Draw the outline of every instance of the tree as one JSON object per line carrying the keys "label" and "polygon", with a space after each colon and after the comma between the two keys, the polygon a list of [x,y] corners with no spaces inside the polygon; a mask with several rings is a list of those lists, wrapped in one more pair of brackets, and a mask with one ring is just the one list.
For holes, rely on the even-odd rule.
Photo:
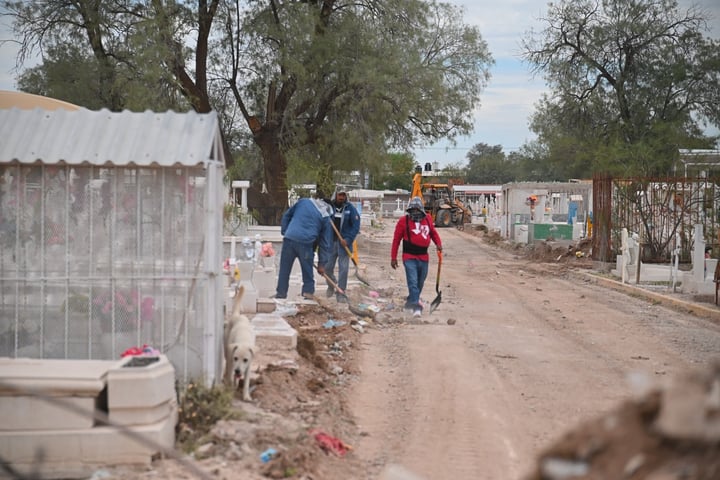
{"label": "tree", "polygon": [[[60,99],[93,110],[113,107],[106,102],[96,59],[75,45],[59,45],[48,47],[42,64],[25,70],[18,78],[18,87],[21,91]],[[122,91],[119,104],[124,109],[135,111],[153,110],[158,111],[171,109],[177,111],[187,110],[188,105],[170,82],[160,76],[151,77],[152,71],[145,71],[141,78],[134,75],[117,75],[115,88]]]}
{"label": "tree", "polygon": [[[72,37],[93,47],[102,36],[89,34],[99,30],[113,40],[117,37],[116,24],[159,59],[151,64],[164,66],[187,101],[198,113],[220,107],[224,136],[228,145],[250,138],[261,152],[263,175],[253,182],[267,186],[268,195],[262,200],[268,209],[262,223],[276,223],[287,203],[288,171],[290,161],[315,167],[317,173],[340,168],[369,171],[388,149],[406,147],[469,133],[472,128],[472,114],[489,77],[490,54],[476,27],[464,26],[460,10],[450,5],[421,0],[381,0],[356,2],[348,0],[247,2],[216,0],[177,3],[152,0],[146,2],[126,0],[77,1],[70,4],[57,0],[12,3],[15,25],[26,52],[48,41],[42,32],[54,31],[53,42],[60,43]],[[99,22],[85,21],[84,11],[98,11]],[[78,17],[85,24],[99,25],[103,28],[77,30]],[[57,9],[52,21],[43,23],[39,17]]]}
{"label": "tree", "polygon": [[258,4],[241,15],[238,6],[225,12],[226,19],[238,19],[218,47],[231,62],[219,63],[215,78],[231,91],[243,119],[262,153],[264,164],[264,175],[273,205],[283,209],[287,198],[287,172],[290,161],[313,165],[319,176],[329,169],[379,171],[387,148],[401,148],[469,132],[472,127],[471,113],[488,78],[487,68],[492,60],[477,29],[462,25],[460,11],[448,5],[407,0],[396,2],[348,2],[328,0],[317,4],[310,2],[287,2],[270,5]]}
{"label": "tree", "polygon": [[467,168],[461,164],[457,162],[451,162],[442,169],[442,173],[441,177],[447,179],[447,183],[458,184],[462,184],[466,183],[467,177]]}
{"label": "tree", "polygon": [[484,184],[503,184],[515,180],[516,176],[515,167],[507,158],[503,151],[501,145],[490,146],[484,143],[478,143],[467,154],[468,163],[467,172],[467,179],[468,183]]}
{"label": "tree", "polygon": [[17,62],[20,66],[27,57],[38,51],[42,54],[42,63],[25,71],[19,76],[18,85],[22,91],[55,97],[91,109],[107,108],[113,111],[126,109],[141,111],[146,109],[161,110],[167,109],[182,110],[189,108],[179,94],[172,77],[162,65],[158,50],[148,45],[148,31],[155,30],[147,23],[147,13],[140,2],[124,1],[101,1],[80,0],[70,3],[56,0],[46,1],[4,1],[5,15],[14,18],[13,29],[20,45]]}
{"label": "tree", "polygon": [[372,182],[371,187],[380,189],[395,190],[399,189],[410,190],[414,170],[415,162],[413,156],[408,153],[389,153],[384,158],[382,164],[385,167],[377,172],[372,176],[378,180]]}
{"label": "tree", "polygon": [[703,139],[697,122],[720,123],[720,44],[701,34],[706,15],[694,7],[682,12],[674,0],[611,0],[607,1],[573,0],[550,4],[545,20],[547,27],[539,33],[532,33],[523,42],[524,57],[536,72],[544,75],[552,91],[538,106],[533,122],[533,129],[550,148],[549,153],[555,163],[565,163],[571,158],[580,162],[569,170],[573,173],[598,171],[649,174],[666,172],[677,154],[677,149],[690,142],[711,145],[713,139]]}

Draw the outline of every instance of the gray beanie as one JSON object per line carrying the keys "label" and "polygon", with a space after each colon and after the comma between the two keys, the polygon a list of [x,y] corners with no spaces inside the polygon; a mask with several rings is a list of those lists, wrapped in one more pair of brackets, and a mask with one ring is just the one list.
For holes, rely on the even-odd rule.
{"label": "gray beanie", "polygon": [[407,210],[408,211],[412,209],[417,209],[423,211],[424,209],[423,202],[421,198],[417,196],[413,197],[412,197],[408,203],[406,211]]}

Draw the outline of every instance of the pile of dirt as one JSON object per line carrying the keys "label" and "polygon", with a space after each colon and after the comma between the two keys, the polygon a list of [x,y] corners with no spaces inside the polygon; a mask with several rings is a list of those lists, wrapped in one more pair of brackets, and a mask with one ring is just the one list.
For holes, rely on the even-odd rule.
{"label": "pile of dirt", "polygon": [[254,402],[257,407],[294,421],[288,432],[273,428],[273,437],[255,443],[257,453],[271,448],[277,452],[259,470],[267,478],[331,478],[336,470],[345,468],[346,454],[352,448],[350,442],[355,432],[355,427],[345,401],[344,390],[358,375],[356,357],[363,324],[342,305],[330,300],[318,299],[319,306],[300,306],[298,314],[285,319],[298,333],[296,367],[284,365],[270,365],[261,372],[255,385]]}
{"label": "pile of dirt", "polygon": [[530,244],[523,246],[518,245],[517,248],[521,249],[524,257],[531,260],[540,262],[572,264],[574,267],[587,269],[593,267],[593,262],[591,258],[591,252],[592,247],[590,239],[581,239],[577,241],[567,242],[559,242],[551,240],[547,240]]}
{"label": "pile of dirt", "polygon": [[[355,369],[363,323],[342,304],[318,298],[319,305],[298,305],[298,313],[285,319],[298,332],[297,355],[255,368],[251,382],[252,402],[243,402],[241,390],[234,392],[230,414],[212,425],[207,425],[207,432],[194,442],[186,460],[208,474],[203,478],[224,479],[240,478],[251,480],[272,478],[313,479],[352,477],[348,474],[358,468],[352,455],[352,440],[357,433],[345,397],[346,388],[360,373]],[[95,475],[106,479],[137,478],[150,475],[160,479],[198,479],[198,475],[180,461],[165,458],[156,460],[146,467],[130,466],[108,467]],[[183,432],[191,427],[181,423],[177,430]],[[189,446],[178,444],[177,449]]]}
{"label": "pile of dirt", "polygon": [[715,480],[720,478],[720,361],[675,379],[666,387],[653,389],[636,400],[627,402],[602,417],[583,424],[565,434],[559,441],[545,450],[539,457],[535,471],[527,480],[601,479],[694,480]]}
{"label": "pile of dirt", "polygon": [[481,237],[484,242],[490,245],[511,251],[520,256],[531,261],[541,263],[559,263],[582,269],[593,268],[594,264],[591,258],[592,250],[592,243],[590,239],[580,239],[576,241],[559,241],[551,239],[525,244],[511,241],[503,237],[498,230],[488,230],[485,225],[480,225],[473,228],[466,226],[465,232],[471,235]]}

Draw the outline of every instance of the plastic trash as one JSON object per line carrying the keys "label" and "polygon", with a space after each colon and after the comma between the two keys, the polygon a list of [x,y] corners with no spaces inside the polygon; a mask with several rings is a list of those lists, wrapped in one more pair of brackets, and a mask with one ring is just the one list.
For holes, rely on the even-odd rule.
{"label": "plastic trash", "polygon": [[268,449],[261,453],[260,458],[262,462],[262,463],[266,463],[270,461],[278,452],[273,448],[268,448]]}
{"label": "plastic trash", "polygon": [[323,325],[323,327],[327,329],[335,327],[337,327],[345,325],[345,321],[336,321],[332,319],[328,319]]}
{"label": "plastic trash", "polygon": [[291,303],[287,303],[284,301],[276,299],[275,301],[276,305],[275,311],[274,313],[282,317],[291,317],[297,315],[298,311],[297,306]]}
{"label": "plastic trash", "polygon": [[364,304],[363,305],[362,303],[357,306],[362,310],[366,310],[371,311],[375,313],[377,313],[381,311],[380,307],[376,305]]}
{"label": "plastic trash", "polygon": [[334,453],[342,458],[348,451],[352,450],[352,447],[341,440],[328,434],[320,429],[310,429],[309,434],[314,437],[321,449],[327,453]]}

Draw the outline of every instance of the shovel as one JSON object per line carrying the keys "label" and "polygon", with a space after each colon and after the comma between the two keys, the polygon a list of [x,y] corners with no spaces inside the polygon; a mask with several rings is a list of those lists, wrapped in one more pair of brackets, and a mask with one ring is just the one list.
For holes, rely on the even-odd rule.
{"label": "shovel", "polygon": [[442,294],[439,288],[440,275],[443,257],[442,252],[438,252],[438,263],[436,281],[436,289],[437,295],[435,299],[431,303],[429,312],[431,313],[438,307],[441,302],[442,298]]}
{"label": "shovel", "polygon": [[[349,248],[345,245],[344,247],[347,254],[352,261],[355,267],[355,277],[362,283],[367,286],[370,286],[369,282],[362,277],[359,272],[358,265]],[[342,239],[340,232],[331,219],[330,223],[338,238],[338,239]]]}
{"label": "shovel", "polygon": [[[323,273],[321,274],[325,279],[334,289],[337,293],[341,295],[346,296],[344,290],[339,287],[327,274]],[[316,270],[319,267],[315,266]]]}

